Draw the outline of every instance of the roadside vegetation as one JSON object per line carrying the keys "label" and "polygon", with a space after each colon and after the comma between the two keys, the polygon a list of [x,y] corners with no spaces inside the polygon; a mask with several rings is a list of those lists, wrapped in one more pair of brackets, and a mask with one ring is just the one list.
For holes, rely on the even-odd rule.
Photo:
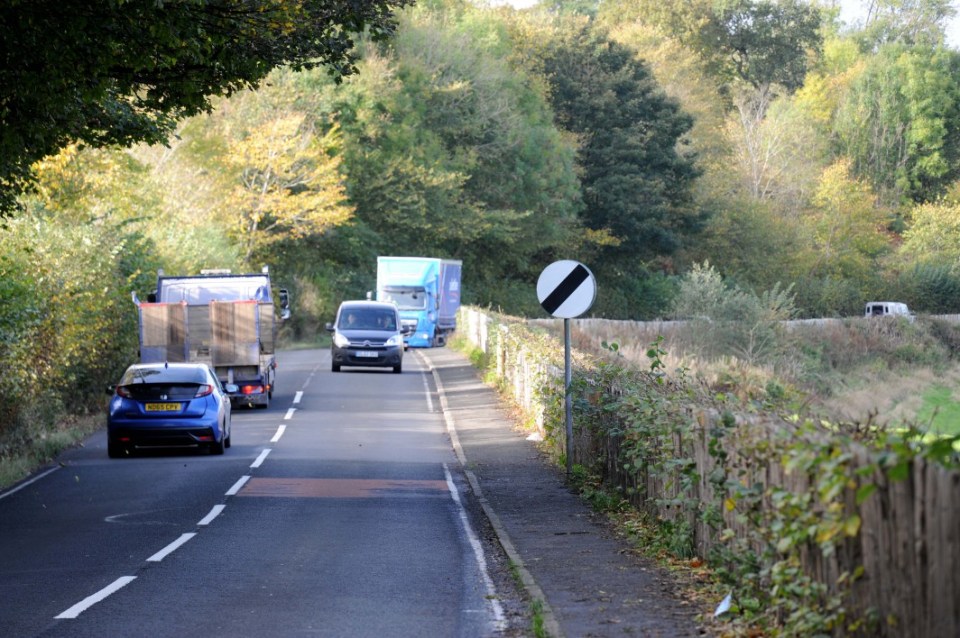
{"label": "roadside vegetation", "polygon": [[[362,298],[373,286],[377,254],[429,255],[463,260],[463,302],[518,317],[544,318],[534,291],[538,273],[555,259],[576,259],[590,266],[599,283],[593,325],[575,333],[576,345],[618,371],[626,360],[648,373],[684,371],[674,394],[637,394],[632,408],[661,416],[662,430],[635,430],[636,459],[644,436],[665,437],[675,424],[668,409],[696,389],[718,405],[809,415],[855,425],[833,432],[838,440],[869,434],[910,458],[951,455],[924,436],[958,434],[956,387],[960,338],[953,323],[928,318],[960,311],[960,51],[944,42],[944,25],[956,9],[944,0],[874,2],[865,24],[842,24],[834,3],[797,0],[548,2],[530,11],[491,9],[460,0],[428,0],[415,4],[363,1],[347,26],[371,28],[360,36],[295,13],[325,7],[325,2],[267,3],[274,13],[252,24],[219,15],[215,31],[197,34],[190,10],[209,9],[207,3],[105,3],[96,26],[61,24],[21,3],[3,13],[30,38],[10,47],[32,62],[0,68],[4,109],[0,109],[0,206],[7,213],[0,234],[0,479],[12,483],[99,425],[107,385],[137,356],[136,315],[129,295],[152,291],[157,269],[191,275],[202,268],[271,269],[272,279],[290,290],[294,306],[281,343],[316,343],[342,298]],[[764,598],[760,587],[737,605],[746,620],[779,628],[789,618],[795,635],[812,635],[844,621],[835,608],[804,616],[805,604],[826,595],[795,570],[806,522],[831,538],[844,536],[846,519],[790,520],[803,504],[784,496],[757,545],[782,548],[787,560],[752,584],[801,582],[795,597]],[[137,5],[138,25],[164,24],[153,41],[101,46]],[[854,321],[868,300],[906,301],[918,321]],[[826,442],[795,462],[839,483],[847,470]],[[732,545],[718,558],[728,580],[750,576],[749,549]],[[661,546],[679,557],[690,551],[688,530],[676,523],[663,532]],[[685,320],[687,329],[632,333],[629,321]],[[598,418],[623,406],[605,400],[580,406]],[[77,48],[57,47],[56,60],[27,46],[57,40]],[[243,48],[225,69],[215,42]],[[54,77],[26,77],[39,58]],[[759,447],[747,449],[758,466],[770,462]],[[790,323],[812,317],[836,320],[812,325]],[[114,51],[118,60],[87,56]]]}
{"label": "roadside vegetation", "polygon": [[[701,621],[719,636],[914,635],[906,628],[935,623],[931,614],[950,613],[955,592],[915,588],[897,593],[882,583],[907,569],[918,580],[937,570],[922,551],[886,552],[876,540],[913,530],[915,543],[935,555],[949,551],[935,530],[954,525],[951,490],[960,471],[960,432],[940,433],[908,412],[892,419],[879,392],[872,396],[877,403],[854,417],[838,417],[816,394],[760,365],[746,366],[732,357],[699,355],[696,369],[686,366],[687,353],[668,351],[667,340],[659,336],[649,343],[639,325],[591,320],[576,327],[572,386],[574,431],[573,481],[589,504],[609,517],[640,553],[675,571],[700,610]],[[479,352],[475,335],[464,335],[457,343],[519,409],[526,427],[543,435],[542,449],[561,467],[567,464],[563,407],[562,338],[558,326],[487,313],[486,352]],[[909,379],[916,369],[957,370],[946,344],[933,335],[956,332],[899,319],[837,321],[845,340],[862,341],[868,348],[846,351],[819,366],[818,373],[872,385],[880,370]],[[813,325],[803,337],[789,332],[782,351],[822,347]],[[717,327],[742,340],[750,331],[742,324]],[[844,387],[838,386],[831,398],[851,410]],[[692,322],[674,327],[678,336],[695,328]],[[534,397],[513,391],[535,386]],[[923,529],[914,530],[913,516],[925,521]],[[873,337],[893,345],[872,348]],[[715,616],[725,597],[730,604]]]}

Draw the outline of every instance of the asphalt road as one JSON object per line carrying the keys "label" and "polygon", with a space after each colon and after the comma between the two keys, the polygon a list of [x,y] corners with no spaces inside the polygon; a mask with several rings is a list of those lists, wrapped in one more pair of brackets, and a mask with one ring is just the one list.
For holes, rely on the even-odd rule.
{"label": "asphalt road", "polygon": [[349,368],[331,374],[328,350],[282,352],[273,403],[267,410],[236,410],[233,422],[233,446],[221,457],[198,453],[156,454],[128,459],[108,459],[103,432],[63,456],[60,463],[0,495],[0,636],[378,636],[495,636],[507,631],[503,607],[515,593],[502,591],[488,569],[498,548],[483,538],[444,425],[432,378],[416,356],[405,357],[403,374]]}

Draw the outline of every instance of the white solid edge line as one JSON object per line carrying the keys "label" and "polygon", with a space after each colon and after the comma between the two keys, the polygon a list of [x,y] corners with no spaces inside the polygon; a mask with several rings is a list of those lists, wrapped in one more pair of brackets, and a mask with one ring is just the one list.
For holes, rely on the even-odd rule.
{"label": "white solid edge line", "polygon": [[293,403],[294,405],[299,404],[303,396],[303,391],[297,391],[294,398]]}
{"label": "white solid edge line", "polygon": [[167,556],[195,536],[197,536],[195,532],[182,534],[178,539],[171,543],[166,547],[145,560],[148,562],[160,562]]}
{"label": "white solid edge line", "polygon": [[0,499],[2,499],[13,494],[22,489],[54,472],[62,467],[58,465],[36,476],[31,479],[4,493],[0,494]]}
{"label": "white solid edge line", "polygon": [[290,420],[293,416],[296,410],[296,408],[289,408],[287,412],[284,417],[284,420]]}
{"label": "white solid edge line", "polygon": [[225,504],[219,504],[214,506],[210,512],[202,519],[196,524],[199,526],[205,526],[211,523],[225,508]]}
{"label": "white solid edge line", "polygon": [[243,486],[251,477],[247,475],[240,478],[226,493],[227,496],[232,496],[238,493]]}
{"label": "white solid edge line", "polygon": [[271,452],[271,448],[266,448],[268,449],[263,450],[256,460],[250,465],[250,468],[256,468],[260,467],[266,458]]}
{"label": "white solid edge line", "polygon": [[494,529],[495,533],[508,557],[516,566],[523,586],[534,599],[539,600],[543,607],[544,625],[548,635],[558,638],[566,637],[545,595],[539,585],[530,573],[495,511],[490,506],[474,473],[467,468],[467,461],[457,434],[455,420],[449,410],[443,384],[438,371],[426,355],[417,349],[416,354],[428,367],[432,373],[437,390],[441,413],[443,417],[458,459],[477,500]]}
{"label": "white solid edge line", "polygon": [[428,372],[424,371],[422,374],[422,378],[424,387],[425,394],[427,402],[428,410],[430,413],[434,413],[434,408],[432,399],[432,395],[427,376]]}
{"label": "white solid edge line", "polygon": [[270,441],[272,443],[277,443],[285,431],[286,427],[285,425],[279,425],[278,429],[275,435]]}
{"label": "white solid edge line", "polygon": [[487,591],[487,599],[491,606],[494,618],[495,630],[500,631],[506,629],[505,614],[498,598],[495,586],[489,574],[484,552],[480,542],[470,523],[449,469],[445,462],[443,468],[449,492],[457,507],[460,520],[474,553],[475,559]]}
{"label": "white solid edge line", "polygon": [[96,603],[101,601],[113,593],[117,591],[137,578],[136,576],[125,576],[118,579],[103,589],[79,602],[55,617],[55,619],[71,619],[76,618],[84,611]]}

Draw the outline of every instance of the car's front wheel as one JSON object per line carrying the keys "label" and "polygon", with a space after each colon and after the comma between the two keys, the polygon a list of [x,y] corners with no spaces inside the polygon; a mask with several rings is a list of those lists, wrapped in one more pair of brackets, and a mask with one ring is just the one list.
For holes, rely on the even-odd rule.
{"label": "car's front wheel", "polygon": [[402,364],[398,364],[394,366],[393,367],[393,373],[398,374],[402,373]]}
{"label": "car's front wheel", "polygon": [[331,371],[334,372],[340,372],[341,368],[340,364],[332,363],[331,367]]}

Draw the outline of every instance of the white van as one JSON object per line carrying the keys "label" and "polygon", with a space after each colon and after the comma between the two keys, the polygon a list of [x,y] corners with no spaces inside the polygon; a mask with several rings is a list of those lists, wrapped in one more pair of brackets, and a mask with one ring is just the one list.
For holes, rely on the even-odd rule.
{"label": "white van", "polygon": [[905,303],[897,302],[875,301],[877,302],[868,302],[865,307],[865,317],[896,316],[900,316],[913,317]]}

